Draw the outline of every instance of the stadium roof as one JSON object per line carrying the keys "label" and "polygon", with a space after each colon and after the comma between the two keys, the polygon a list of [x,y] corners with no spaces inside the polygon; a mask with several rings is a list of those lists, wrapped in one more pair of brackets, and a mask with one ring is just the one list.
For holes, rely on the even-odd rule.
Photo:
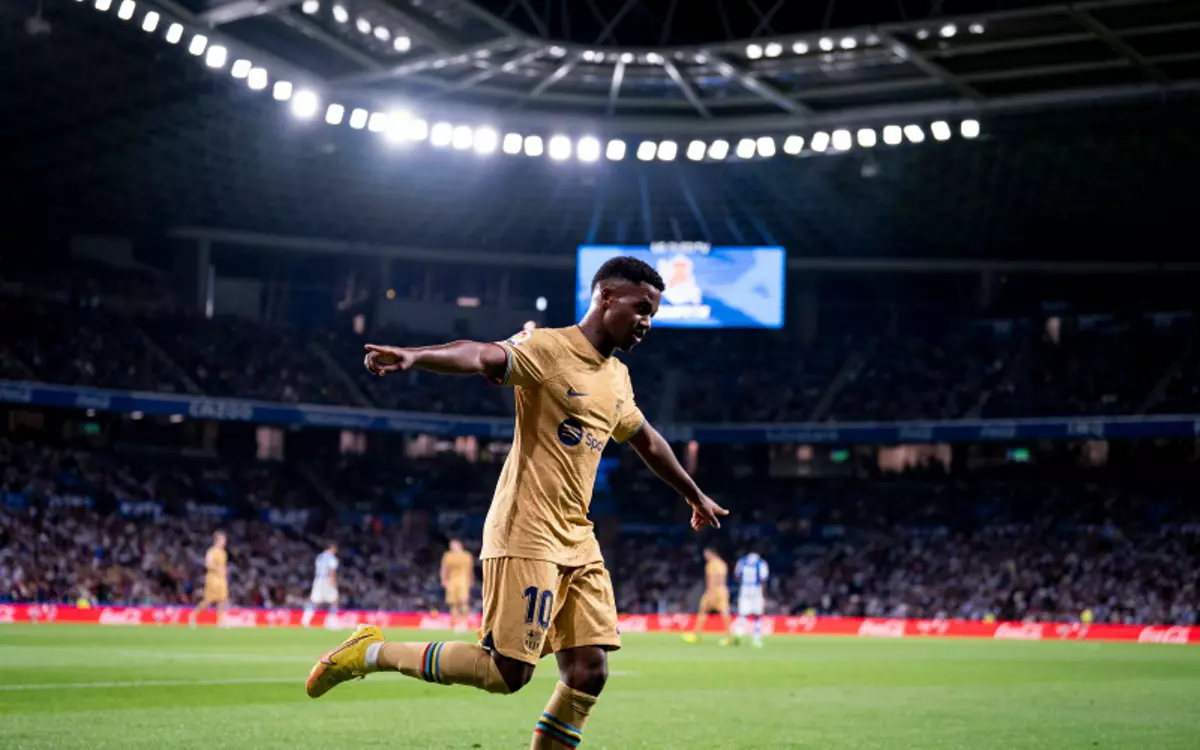
{"label": "stadium roof", "polygon": [[[15,4],[0,5],[0,84],[7,93],[0,156],[9,232],[35,219],[57,228],[162,234],[171,227],[194,226],[436,247],[561,252],[585,241],[695,240],[739,244],[776,243],[815,256],[990,257],[1092,257],[1104,247],[1145,258],[1189,254],[1170,234],[1187,228],[1190,194],[1180,186],[1200,163],[1193,136],[1200,124],[1200,4],[1148,0],[1052,6],[1018,3],[957,2],[974,15],[904,20],[896,2],[840,3],[812,12],[758,2],[764,24],[749,2],[724,4],[728,30],[715,2],[688,0],[694,16],[682,16],[683,3],[574,1],[569,4],[534,1],[398,0],[202,5],[198,1],[54,0],[41,18],[50,33]],[[457,153],[450,143],[466,125],[472,138],[494,121],[493,139],[512,129],[528,138],[565,132],[579,162],[585,134],[629,140],[624,162],[574,165],[504,153]],[[446,122],[444,149],[391,147],[353,118],[402,106]],[[727,139],[730,164],[691,163],[684,154],[700,139],[707,163],[718,140]],[[634,158],[643,137],[660,147],[653,164]],[[679,137],[676,163],[664,164],[661,144]],[[751,141],[752,163],[734,159],[742,138]],[[291,83],[287,105],[271,97],[282,80]],[[903,133],[904,144],[886,144],[885,123]],[[983,124],[979,138],[964,139],[963,122]],[[707,75],[718,58],[735,73]],[[589,93],[588,75],[605,79],[603,90]],[[872,148],[857,138],[859,125],[871,129]],[[611,80],[623,68],[610,117]],[[366,82],[364,73],[407,71]],[[492,43],[486,57],[461,51]],[[772,102],[763,84],[793,104]],[[690,86],[709,118],[683,93]],[[805,140],[796,154],[787,148],[792,136]],[[318,108],[298,119],[301,104]]]}

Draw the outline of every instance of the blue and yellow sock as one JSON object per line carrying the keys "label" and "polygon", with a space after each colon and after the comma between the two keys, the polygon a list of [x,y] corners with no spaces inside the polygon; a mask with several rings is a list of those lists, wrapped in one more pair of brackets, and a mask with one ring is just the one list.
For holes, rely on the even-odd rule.
{"label": "blue and yellow sock", "polygon": [[490,652],[474,644],[453,642],[411,643],[385,642],[368,648],[366,656],[366,666],[368,670],[394,670],[411,677],[433,683],[467,685],[493,693],[506,694],[510,692],[492,659]]}
{"label": "blue and yellow sock", "polygon": [[538,721],[531,741],[530,750],[560,750],[566,748],[573,750],[579,746],[582,740],[582,734],[592,708],[598,699],[594,696],[572,689],[560,681],[557,685],[554,693]]}

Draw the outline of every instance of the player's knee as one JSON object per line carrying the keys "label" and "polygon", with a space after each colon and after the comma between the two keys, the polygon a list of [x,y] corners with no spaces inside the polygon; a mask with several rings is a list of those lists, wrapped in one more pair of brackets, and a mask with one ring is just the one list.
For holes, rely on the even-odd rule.
{"label": "player's knee", "polygon": [[531,681],[534,671],[534,666],[499,654],[493,651],[492,658],[510,694],[518,692]]}
{"label": "player's knee", "polygon": [[560,679],[571,688],[593,696],[599,695],[607,682],[608,674],[607,654],[601,649],[575,649],[572,657],[560,664]]}

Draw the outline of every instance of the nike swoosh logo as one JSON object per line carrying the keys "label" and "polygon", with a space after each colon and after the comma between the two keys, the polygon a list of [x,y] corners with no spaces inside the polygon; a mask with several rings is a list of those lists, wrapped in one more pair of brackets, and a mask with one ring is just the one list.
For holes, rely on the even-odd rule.
{"label": "nike swoosh logo", "polygon": [[369,638],[369,635],[363,635],[354,638],[341,645],[341,646],[325,655],[321,660],[321,662],[327,665],[336,665],[332,657],[338,653],[349,648],[366,639]]}
{"label": "nike swoosh logo", "polygon": [[585,397],[589,394],[579,392],[574,390],[573,387],[569,387],[567,394],[568,397]]}

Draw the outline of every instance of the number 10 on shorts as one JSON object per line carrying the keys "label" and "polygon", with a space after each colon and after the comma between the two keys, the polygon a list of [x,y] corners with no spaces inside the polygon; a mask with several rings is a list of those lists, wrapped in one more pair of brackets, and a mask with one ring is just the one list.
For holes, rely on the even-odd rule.
{"label": "number 10 on shorts", "polygon": [[540,590],[532,586],[525,589],[523,596],[526,600],[526,623],[531,624],[535,622],[535,616],[537,625],[543,629],[549,629],[551,622],[554,599],[554,592],[550,590]]}

